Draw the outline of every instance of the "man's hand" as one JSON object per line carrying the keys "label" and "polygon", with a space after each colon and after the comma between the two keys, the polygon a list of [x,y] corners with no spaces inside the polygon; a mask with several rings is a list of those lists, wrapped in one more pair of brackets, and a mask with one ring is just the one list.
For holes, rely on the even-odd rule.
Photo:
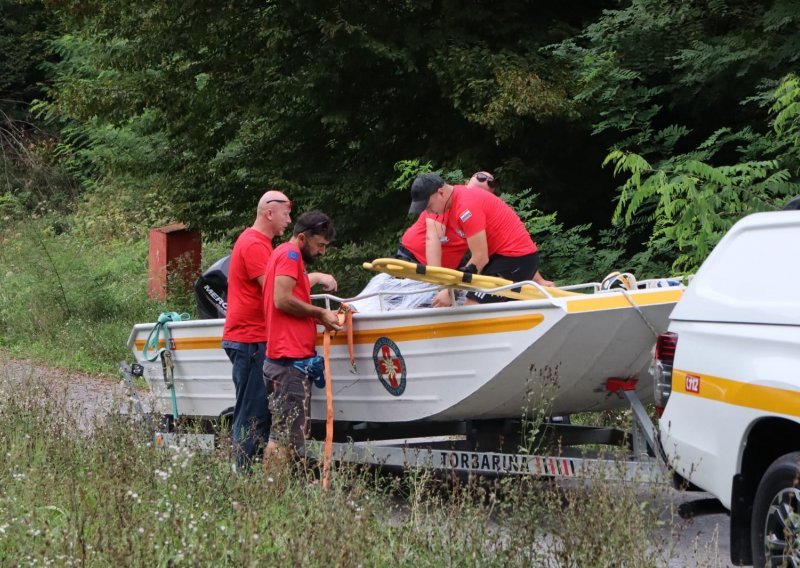
{"label": "man's hand", "polygon": [[332,275],[324,273],[310,273],[309,276],[309,283],[313,286],[317,284],[321,284],[324,290],[329,292],[332,291],[336,291],[338,287],[337,281]]}
{"label": "man's hand", "polygon": [[317,318],[317,319],[326,329],[338,331],[342,329],[342,327],[339,323],[339,320],[337,312],[329,310],[323,310]]}
{"label": "man's hand", "polygon": [[452,306],[449,291],[449,289],[443,289],[435,296],[432,302],[432,307],[447,307]]}

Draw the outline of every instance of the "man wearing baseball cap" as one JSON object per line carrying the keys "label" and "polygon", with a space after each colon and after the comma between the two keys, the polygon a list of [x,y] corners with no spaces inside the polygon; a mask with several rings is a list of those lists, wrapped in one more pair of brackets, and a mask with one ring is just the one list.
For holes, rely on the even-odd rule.
{"label": "man wearing baseball cap", "polygon": [[[519,216],[500,198],[487,191],[474,191],[462,186],[447,185],[437,174],[427,173],[416,177],[411,188],[412,203],[409,209],[409,214],[418,214],[425,210],[461,237],[466,239],[472,258],[462,270],[504,278],[515,282],[531,280],[545,286],[553,286],[552,282],[546,280],[538,273],[539,259],[538,250]],[[470,292],[466,303],[485,303],[505,301],[505,298],[478,292]],[[428,257],[437,257],[436,250],[442,245],[435,240],[427,240]],[[443,305],[435,300],[434,305]],[[436,300],[443,299],[441,293]]]}
{"label": "man wearing baseball cap", "polygon": [[[404,232],[397,250],[395,257],[404,260],[416,263],[455,269],[460,266],[467,250],[467,241],[454,233],[452,227],[448,230],[444,225],[434,217],[423,211],[419,216],[416,222]],[[499,185],[495,177],[490,172],[480,171],[472,175],[466,184],[467,188],[481,189],[493,193]],[[439,240],[441,244],[441,258],[427,258],[427,241],[431,239]]]}

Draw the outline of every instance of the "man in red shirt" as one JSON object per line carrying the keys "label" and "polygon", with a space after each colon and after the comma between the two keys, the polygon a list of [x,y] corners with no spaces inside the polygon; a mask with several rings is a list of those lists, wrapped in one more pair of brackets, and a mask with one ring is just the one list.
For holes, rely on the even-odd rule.
{"label": "man in red shirt", "polygon": [[316,351],[317,322],[330,329],[340,329],[337,313],[311,304],[310,289],[316,283],[327,284],[332,277],[324,273],[306,273],[306,267],[324,254],[336,234],[331,219],[319,210],[303,214],[297,221],[290,241],[277,247],[268,263],[264,288],[264,308],[269,334],[267,357],[264,366],[264,382],[272,385],[270,401],[274,424],[270,434],[266,454],[270,455],[289,445],[296,451],[303,446],[308,432],[310,392],[310,377],[306,370],[318,363]]}
{"label": "man in red shirt", "polygon": [[[454,269],[459,266],[467,250],[466,240],[456,234],[452,228],[449,229],[434,216],[422,212],[415,223],[408,228],[401,239],[401,242],[395,257],[412,262],[434,266],[441,266]],[[426,251],[426,243],[429,238],[436,239],[440,244],[438,259],[434,258],[428,259]]]}
{"label": "man in red shirt", "polygon": [[[468,247],[465,239],[456,234],[452,226],[448,227],[438,220],[436,216],[423,211],[419,216],[416,222],[405,231],[395,257],[416,263],[455,269],[460,266]],[[493,193],[499,185],[491,173],[481,171],[472,175],[465,187],[472,189],[481,189]],[[438,240],[441,244],[440,258],[428,258],[426,241],[431,239]],[[436,248],[431,251],[435,254]]]}
{"label": "man in red shirt", "polygon": [[272,251],[272,238],[282,234],[290,222],[291,202],[281,191],[272,190],[266,192],[259,200],[255,222],[238,237],[231,255],[228,278],[228,305],[221,343],[233,365],[232,375],[236,396],[232,427],[233,447],[237,468],[247,468],[263,450],[268,438],[271,419],[267,404],[267,395],[262,378],[262,372],[267,334],[263,310],[262,290],[267,262]]}
{"label": "man in red shirt", "polygon": [[[486,191],[472,191],[463,186],[454,186],[447,184],[436,174],[424,174],[417,177],[412,185],[412,202],[409,213],[420,213],[424,211],[444,218],[444,223],[467,241],[471,256],[469,263],[461,270],[500,277],[513,281],[533,280],[542,285],[551,287],[553,283],[542,278],[538,271],[538,250],[521,220],[511,208],[498,197]],[[478,292],[469,292],[467,303],[484,303],[504,301],[502,297],[489,295]],[[435,249],[440,245],[434,240],[427,240],[428,246]],[[442,305],[443,295],[439,294],[433,305]]]}

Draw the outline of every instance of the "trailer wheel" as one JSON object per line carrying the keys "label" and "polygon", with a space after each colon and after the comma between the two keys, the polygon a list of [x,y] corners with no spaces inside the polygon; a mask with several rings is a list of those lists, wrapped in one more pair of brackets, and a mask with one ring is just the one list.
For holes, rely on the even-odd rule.
{"label": "trailer wheel", "polygon": [[800,566],[800,486],[800,452],[795,452],[783,456],[771,464],[761,480],[754,501],[751,527],[751,540],[754,566]]}

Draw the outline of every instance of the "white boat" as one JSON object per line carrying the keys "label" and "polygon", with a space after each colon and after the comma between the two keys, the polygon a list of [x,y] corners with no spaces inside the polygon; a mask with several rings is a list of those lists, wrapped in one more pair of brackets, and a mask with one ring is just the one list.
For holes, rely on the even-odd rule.
{"label": "white boat", "polygon": [[[666,330],[669,314],[683,292],[683,287],[600,290],[597,284],[586,285],[593,293],[572,293],[528,283],[522,285],[532,299],[471,306],[411,309],[354,314],[352,322],[355,366],[350,365],[346,333],[340,332],[333,340],[330,353],[335,421],[389,423],[417,421],[456,421],[522,417],[526,413],[558,415],[616,408],[627,404],[616,388],[634,389],[643,402],[652,400],[652,383],[647,373],[656,334]],[[184,416],[215,418],[235,403],[230,363],[220,345],[224,319],[175,322],[169,324],[177,410]],[[154,395],[157,413],[172,414],[172,394],[165,384],[161,361],[147,362],[141,353],[154,324],[136,324],[128,343]],[[325,389],[313,386],[311,408],[312,420],[325,419]],[[430,273],[424,279],[435,282],[438,278]],[[322,334],[317,337],[321,352]],[[450,281],[453,286],[470,287]]]}

